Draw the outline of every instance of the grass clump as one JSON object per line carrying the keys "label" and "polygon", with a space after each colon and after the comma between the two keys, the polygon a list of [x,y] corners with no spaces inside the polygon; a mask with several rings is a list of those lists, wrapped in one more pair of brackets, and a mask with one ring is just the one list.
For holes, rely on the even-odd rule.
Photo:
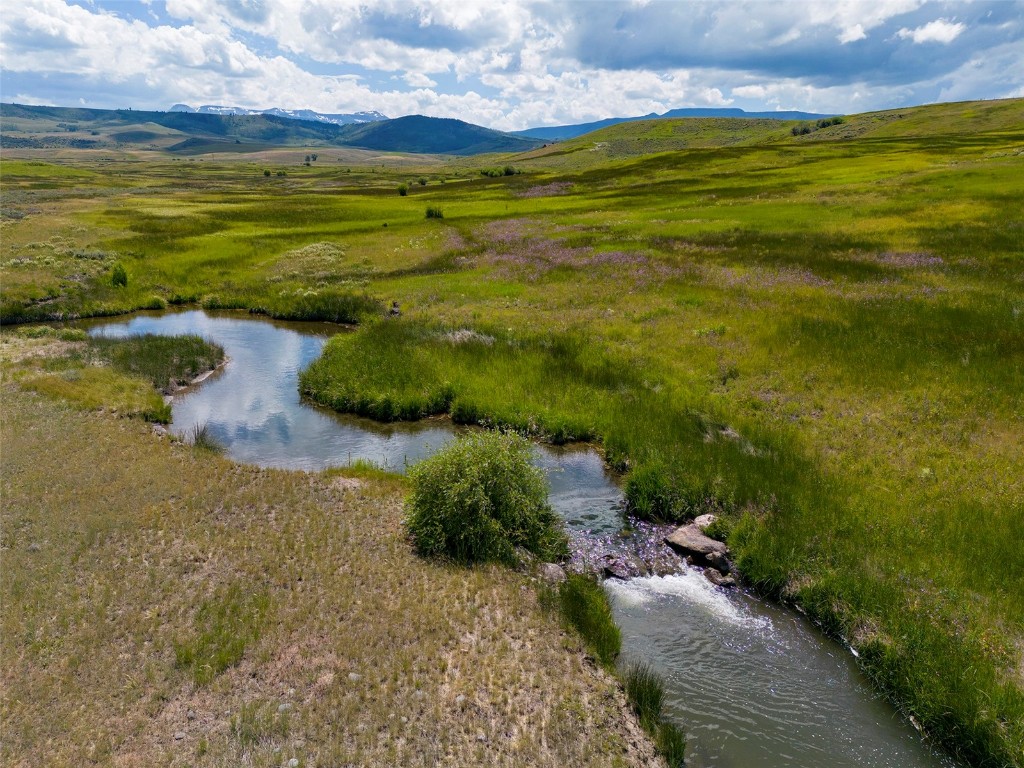
{"label": "grass clump", "polygon": [[444,217],[443,211],[440,207],[434,206],[427,206],[425,214],[425,218],[430,219],[443,219]]}
{"label": "grass clump", "polygon": [[251,747],[265,740],[279,740],[287,737],[291,727],[291,714],[289,710],[276,707],[273,702],[254,701],[243,703],[236,715],[232,716],[230,723],[231,735],[244,747]]}
{"label": "grass clump", "polygon": [[664,700],[664,686],[662,680],[647,664],[640,662],[632,662],[626,668],[623,674],[623,680],[626,693],[632,707],[639,719],[642,726],[650,732],[654,731],[661,717]]}
{"label": "grass clump", "polygon": [[25,381],[27,387],[43,394],[65,400],[87,410],[110,409],[120,414],[159,423],[170,423],[171,409],[160,392],[169,392],[220,364],[224,357],[223,349],[196,336],[164,337],[150,335],[125,338],[87,337],[82,329],[56,329],[38,327],[21,330],[20,335],[35,339],[46,338],[85,343],[72,348],[64,357],[49,360]]}
{"label": "grass clump", "polygon": [[269,598],[264,591],[249,592],[237,584],[233,584],[201,603],[194,620],[194,635],[189,639],[174,643],[176,663],[179,668],[187,669],[197,685],[207,684],[218,675],[241,660],[247,647],[259,639],[269,606]]}
{"label": "grass clump", "polygon": [[214,369],[224,361],[224,349],[195,335],[173,336],[147,335],[126,338],[114,338],[94,337],[89,340],[89,348],[97,360],[110,365],[118,371],[147,379],[160,390],[169,391],[188,383],[204,372]]}
{"label": "grass clump", "polygon": [[380,315],[383,311],[383,305],[377,300],[367,295],[334,290],[304,292],[276,297],[268,301],[259,302],[249,307],[252,314],[263,314],[279,320],[318,321],[345,324],[357,324],[367,315]]}
{"label": "grass clump", "polygon": [[567,553],[567,539],[557,516],[547,502],[547,485],[542,471],[531,464],[531,443],[521,436],[510,432],[478,432],[458,439],[440,452],[412,467],[409,473],[413,489],[407,503],[406,525],[419,552],[424,555],[447,557],[464,564],[493,561],[511,564],[516,561],[515,548],[522,547],[546,561],[556,559]]}
{"label": "grass clump", "polygon": [[194,425],[189,432],[189,441],[193,448],[202,452],[218,454],[224,452],[224,446],[212,435],[208,423]]}
{"label": "grass clump", "polygon": [[683,766],[686,743],[685,734],[675,725],[663,719],[664,691],[664,684],[659,675],[643,662],[635,661],[626,666],[621,675],[626,694],[631,707],[638,717],[641,725],[654,739],[658,748],[670,766]]}
{"label": "grass clump", "polygon": [[565,582],[560,585],[558,593],[558,605],[565,620],[580,633],[589,649],[602,664],[609,668],[613,666],[621,650],[621,632],[614,621],[609,600],[604,590],[596,579],[583,574],[570,574]]}

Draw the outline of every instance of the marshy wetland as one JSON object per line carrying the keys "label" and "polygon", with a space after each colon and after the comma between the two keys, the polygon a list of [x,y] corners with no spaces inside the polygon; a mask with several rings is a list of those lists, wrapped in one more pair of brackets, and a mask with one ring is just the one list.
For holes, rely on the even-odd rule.
{"label": "marshy wetland", "polygon": [[[688,765],[819,766],[824,760],[833,766],[953,766],[930,750],[890,705],[877,699],[845,648],[822,637],[800,614],[772,608],[746,594],[718,589],[679,559],[676,574],[607,582],[616,619],[625,630],[624,656],[650,664],[664,679],[674,721],[688,732]],[[230,459],[269,468],[315,470],[348,466],[368,466],[398,472],[451,442],[459,430],[447,420],[403,423],[397,426],[324,412],[299,398],[298,374],[318,357],[328,338],[342,331],[336,327],[273,322],[227,313],[211,316],[201,310],[85,323],[92,337],[114,339],[145,335],[199,336],[222,348],[230,361],[218,375],[174,396],[171,429],[183,439],[200,423]],[[643,546],[664,546],[657,531],[644,534],[627,516],[622,492],[596,452],[584,446],[559,447],[536,444],[534,461],[546,474],[551,505],[568,526],[575,560],[599,563],[606,552],[629,551],[630,539],[646,536]]]}
{"label": "marshy wetland", "polygon": [[[592,442],[617,472],[634,513],[672,521],[714,511],[750,590],[799,607],[826,632],[852,646],[872,688],[966,765],[1014,766],[1024,762],[1024,427],[1024,223],[1020,210],[1024,103],[1014,100],[866,114],[802,137],[761,124],[744,135],[707,120],[633,123],[515,157],[424,159],[417,169],[337,161],[325,149],[311,167],[290,164],[286,156],[181,159],[155,153],[26,150],[4,160],[3,322],[51,320],[181,305],[241,309],[285,320],[358,321],[355,330],[331,337],[290,394],[334,410],[391,424],[445,414],[457,423],[514,428],[547,443]],[[538,604],[527,576],[498,568],[454,569],[415,557],[400,527],[404,482],[365,466],[310,474],[253,468],[155,437],[140,419],[121,419],[134,376],[89,360],[65,362],[83,340],[4,329],[4,656],[20,663],[5,673],[4,754],[50,763],[227,761],[337,763],[645,764],[650,746],[627,716],[616,683],[585,661],[579,641]],[[219,631],[219,615],[248,626],[241,655],[201,682],[186,659]],[[88,383],[101,402],[67,400],[37,385],[47,377]],[[628,584],[611,588],[628,646],[638,600]],[[508,164],[521,172],[496,178],[479,171]],[[238,584],[259,584],[254,601],[238,597]]]}

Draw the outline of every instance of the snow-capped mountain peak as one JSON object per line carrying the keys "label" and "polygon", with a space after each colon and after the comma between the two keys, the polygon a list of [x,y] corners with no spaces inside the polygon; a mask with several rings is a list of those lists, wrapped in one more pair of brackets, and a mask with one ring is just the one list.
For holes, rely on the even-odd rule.
{"label": "snow-capped mountain peak", "polygon": [[292,119],[343,125],[355,123],[364,123],[387,120],[387,116],[375,111],[364,111],[353,113],[325,114],[306,109],[291,110],[276,108],[257,110],[231,106],[211,105],[205,105],[195,108],[188,105],[179,103],[171,107],[170,112],[183,112],[203,114],[232,115],[258,115],[262,114]]}

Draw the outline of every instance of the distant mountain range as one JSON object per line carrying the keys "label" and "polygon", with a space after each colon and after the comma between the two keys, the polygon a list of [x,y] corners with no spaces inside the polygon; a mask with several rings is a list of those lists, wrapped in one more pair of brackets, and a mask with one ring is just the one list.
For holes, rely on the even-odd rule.
{"label": "distant mountain range", "polygon": [[735,118],[791,120],[815,120],[834,115],[794,111],[748,112],[737,108],[685,108],[668,111],[662,114],[653,113],[642,116],[610,118],[594,122],[550,127],[538,127],[512,132],[513,135],[539,139],[546,141],[554,141],[576,137],[598,129],[625,122],[665,118]]}
{"label": "distant mountain range", "polygon": [[196,114],[235,115],[267,115],[292,119],[341,125],[373,122],[387,120],[387,116],[375,111],[366,111],[354,113],[334,114],[325,114],[306,109],[296,110],[288,110],[277,108],[262,110],[256,110],[231,106],[205,105],[195,108],[188,105],[179,103],[172,106],[169,111]]}
{"label": "distant mountain range", "polygon": [[252,114],[220,113],[178,110],[169,112],[93,109],[0,104],[0,144],[7,148],[129,148],[187,154],[218,152],[252,152],[279,146],[331,146],[394,152],[469,155],[492,152],[525,152],[542,145],[542,140],[515,136],[452,119],[415,116],[339,124],[331,121],[302,119],[263,112]]}
{"label": "distant mountain range", "polygon": [[217,152],[251,152],[278,146],[335,146],[393,152],[468,155],[495,152],[526,152],[548,142],[572,138],[615,124],[656,118],[771,118],[781,120],[811,120],[829,116],[802,112],[775,112],[749,113],[739,109],[676,109],[660,115],[608,119],[584,124],[534,128],[508,134],[457,120],[416,115],[390,119],[375,111],[346,114],[323,114],[308,110],[251,110],[237,107],[206,105],[196,108],[177,103],[169,112],[95,109],[0,104],[2,146],[9,148],[132,148],[186,154]]}

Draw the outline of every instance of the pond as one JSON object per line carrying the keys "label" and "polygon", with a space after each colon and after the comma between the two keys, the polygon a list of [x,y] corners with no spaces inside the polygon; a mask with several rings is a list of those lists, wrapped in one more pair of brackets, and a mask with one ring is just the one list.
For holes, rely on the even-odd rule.
{"label": "pond", "polygon": [[[948,768],[956,764],[932,751],[890,705],[876,697],[848,651],[823,636],[800,615],[760,601],[738,590],[728,591],[712,586],[698,571],[680,565],[680,574],[605,582],[623,635],[623,656],[646,661],[666,679],[666,713],[688,731],[687,765],[699,768],[738,766],[762,767],[875,766],[879,768]],[[183,435],[203,423],[232,460],[264,466],[313,471],[364,460],[398,473],[453,440],[460,430],[445,419],[430,419],[414,424],[387,425],[337,414],[303,401],[298,394],[298,373],[319,355],[329,336],[346,330],[337,326],[273,322],[241,314],[189,311],[163,314],[140,313],[128,319],[87,323],[91,334],[106,336],[197,334],[224,347],[229,361],[214,375],[174,396],[172,431]],[[534,458],[550,479],[552,505],[565,519],[576,544],[599,552],[623,545],[623,494],[597,452],[587,447],[556,448],[537,445]]]}

